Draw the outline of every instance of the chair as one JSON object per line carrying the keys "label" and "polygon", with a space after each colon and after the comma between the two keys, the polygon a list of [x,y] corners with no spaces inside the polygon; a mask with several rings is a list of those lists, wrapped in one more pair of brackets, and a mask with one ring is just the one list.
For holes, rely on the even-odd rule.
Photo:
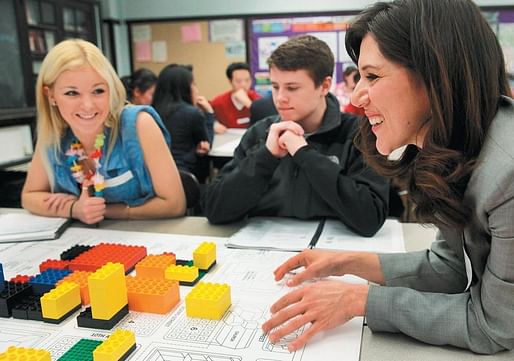
{"label": "chair", "polygon": [[186,215],[193,215],[194,208],[196,207],[199,202],[200,198],[200,185],[196,177],[191,173],[187,171],[183,170],[179,170],[179,172],[186,199],[186,206],[187,208]]}

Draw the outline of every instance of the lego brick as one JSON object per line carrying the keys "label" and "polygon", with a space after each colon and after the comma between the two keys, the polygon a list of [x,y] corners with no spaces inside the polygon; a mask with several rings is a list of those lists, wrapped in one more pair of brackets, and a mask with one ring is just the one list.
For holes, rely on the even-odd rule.
{"label": "lego brick", "polygon": [[193,253],[193,264],[197,267],[202,270],[208,270],[216,261],[216,244],[211,242],[202,242]]}
{"label": "lego brick", "polygon": [[102,243],[93,247],[89,250],[81,254],[70,262],[70,269],[94,272],[108,262],[123,264],[127,275],[132,270],[133,270],[136,264],[147,255],[146,248],[142,246],[133,246],[118,244],[112,244]]}
{"label": "lego brick", "polygon": [[126,282],[125,279],[124,266],[120,263],[113,263],[109,262],[95,272],[88,276],[88,287],[93,318],[106,320],[110,319],[123,307],[128,303]]}
{"label": "lego brick", "polygon": [[81,307],[80,290],[78,284],[69,282],[64,282],[41,297],[40,302],[41,300],[42,313],[44,321],[53,323],[55,322],[59,323],[64,318]]}
{"label": "lego brick", "polygon": [[134,332],[127,330],[117,329],[113,334],[93,351],[93,361],[116,361],[126,359],[131,352],[136,349],[135,337]]}
{"label": "lego brick", "polygon": [[165,278],[169,280],[175,280],[181,282],[186,282],[190,283],[195,281],[199,277],[198,268],[194,266],[182,265],[172,265],[165,269]]}
{"label": "lego brick", "polygon": [[[190,282],[183,281],[179,281],[179,285],[184,286],[195,286],[208,272],[211,269],[215,266],[215,262],[210,268],[209,270],[198,270],[199,275],[198,276],[194,281]],[[189,266],[193,266],[193,260],[182,260],[178,259],[177,261],[176,259],[176,265]]]}
{"label": "lego brick", "polygon": [[58,269],[63,270],[68,269],[69,265],[69,261],[65,260],[57,260],[47,259],[40,264],[39,267],[40,272],[43,272],[49,269]]}
{"label": "lego brick", "polygon": [[199,282],[185,298],[186,310],[186,315],[190,317],[194,317],[215,320],[220,320],[231,304],[231,299],[230,286],[227,284],[223,284]]}
{"label": "lego brick", "polygon": [[81,339],[71,348],[63,355],[57,361],[93,361],[93,352],[102,342],[102,341],[86,339]]}
{"label": "lego brick", "polygon": [[12,282],[8,282],[4,281],[4,289],[0,293],[0,317],[11,317],[11,312],[13,307],[17,304],[24,298],[32,294],[33,291],[31,285],[27,284]]}
{"label": "lego brick", "polygon": [[22,347],[10,346],[6,351],[0,354],[0,360],[19,361],[51,361],[51,356],[49,352],[45,350],[41,349],[27,348]]}
{"label": "lego brick", "polygon": [[114,315],[111,319],[107,320],[95,319],[92,316],[91,307],[87,308],[77,316],[77,323],[78,327],[91,328],[99,329],[108,330],[112,329],[115,325],[129,313],[128,303],[127,305]]}
{"label": "lego brick", "polygon": [[42,315],[40,299],[39,295],[30,294],[30,295],[24,298],[12,308],[12,317],[18,319],[22,319],[42,321],[43,320]]}
{"label": "lego brick", "polygon": [[4,288],[5,287],[4,284],[5,279],[4,276],[3,267],[1,263],[0,264],[0,293]]}
{"label": "lego brick", "polygon": [[39,294],[41,295],[48,292],[55,287],[56,283],[63,278],[72,272],[69,270],[47,269],[47,270],[37,275],[28,282],[33,288],[34,294]]}
{"label": "lego brick", "polygon": [[136,270],[137,277],[144,278],[157,278],[164,279],[165,275],[165,271],[167,267],[176,263],[176,259],[175,254],[171,253],[164,253],[166,254],[154,255],[149,255],[136,264],[135,268]]}
{"label": "lego brick", "polygon": [[92,272],[80,271],[74,271],[74,272],[65,277],[57,282],[57,286],[63,282],[72,282],[78,284],[80,288],[81,301],[83,306],[89,305],[90,301],[88,286],[88,277]]}
{"label": "lego brick", "polygon": [[87,251],[92,248],[92,246],[86,245],[78,245],[78,244],[61,253],[60,258],[60,259],[65,261],[69,261],[77,257],[81,254]]}
{"label": "lego brick", "polygon": [[19,275],[19,274],[14,277],[10,279],[10,282],[24,283],[28,283],[34,276],[24,275]]}
{"label": "lego brick", "polygon": [[164,314],[170,312],[180,299],[179,286],[177,281],[161,279],[152,279],[127,276],[126,279],[128,299],[129,310],[133,311],[153,313]]}

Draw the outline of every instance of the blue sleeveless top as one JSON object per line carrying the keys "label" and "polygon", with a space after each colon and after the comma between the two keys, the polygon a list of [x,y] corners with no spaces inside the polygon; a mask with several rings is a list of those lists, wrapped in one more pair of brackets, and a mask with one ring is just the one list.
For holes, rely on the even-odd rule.
{"label": "blue sleeveless top", "polygon": [[[120,133],[110,154],[106,155],[111,129],[106,127],[105,134],[104,156],[100,159],[100,172],[105,178],[104,197],[107,203],[125,203],[130,206],[139,206],[155,195],[150,175],[144,161],[143,151],[137,134],[136,123],[138,113],[144,111],[150,114],[159,126],[169,148],[171,144],[171,138],[158,113],[151,106],[126,106],[123,110],[120,117]],[[69,166],[66,161],[67,157],[64,153],[68,150],[75,137],[69,127],[61,141],[61,153],[56,155],[54,149],[50,148],[47,152],[50,167],[53,172],[53,192],[73,194],[80,197],[81,189],[73,177]]]}

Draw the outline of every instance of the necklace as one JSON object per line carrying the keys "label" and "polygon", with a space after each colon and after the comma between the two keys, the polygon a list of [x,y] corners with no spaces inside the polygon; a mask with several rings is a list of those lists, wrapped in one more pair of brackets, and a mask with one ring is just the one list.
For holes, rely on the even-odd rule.
{"label": "necklace", "polygon": [[[67,150],[65,154],[67,157],[67,163],[70,167],[73,177],[77,183],[81,184],[86,180],[92,180],[95,192],[94,195],[97,197],[102,197],[105,186],[104,178],[100,173],[101,163],[100,165],[100,160],[103,155],[103,149],[105,137],[103,133],[97,135],[95,139],[95,147],[94,151],[87,155],[83,146],[77,138],[74,139],[71,144],[69,150]],[[95,167],[94,173],[90,170],[88,174],[84,174],[84,166],[78,163],[87,159],[93,160]]]}

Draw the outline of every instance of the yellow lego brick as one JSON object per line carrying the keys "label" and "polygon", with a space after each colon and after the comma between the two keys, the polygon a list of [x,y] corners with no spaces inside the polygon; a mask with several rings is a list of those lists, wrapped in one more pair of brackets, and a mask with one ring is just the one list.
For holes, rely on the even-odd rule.
{"label": "yellow lego brick", "polygon": [[202,270],[207,270],[216,260],[216,244],[211,242],[204,242],[197,247],[197,249],[193,253],[193,264],[197,267]]}
{"label": "yellow lego brick", "polygon": [[0,360],[3,361],[51,361],[51,356],[49,352],[45,350],[39,349],[10,346],[6,351],[0,354]]}
{"label": "yellow lego brick", "polygon": [[227,284],[223,284],[199,282],[185,298],[186,310],[186,315],[190,317],[194,317],[215,320],[220,320],[231,304],[231,299],[230,286]]}
{"label": "yellow lego brick", "polygon": [[134,333],[128,330],[118,329],[116,331],[93,351],[93,361],[116,361],[120,360],[123,356],[135,346],[135,337]]}
{"label": "yellow lego brick", "polygon": [[78,284],[70,282],[63,282],[55,288],[45,294],[40,298],[43,318],[59,319],[81,304],[80,289]]}
{"label": "yellow lego brick", "polygon": [[121,263],[113,263],[109,262],[93,273],[88,278],[88,284],[92,316],[94,319],[109,320],[128,303],[124,267]]}
{"label": "yellow lego brick", "polygon": [[165,278],[171,280],[190,282],[192,282],[198,278],[199,274],[198,267],[194,266],[173,265],[166,268],[165,273]]}
{"label": "yellow lego brick", "polygon": [[165,271],[167,267],[176,263],[176,256],[172,253],[166,253],[168,254],[153,255],[149,255],[135,265],[136,273],[138,278],[156,278],[165,279]]}

